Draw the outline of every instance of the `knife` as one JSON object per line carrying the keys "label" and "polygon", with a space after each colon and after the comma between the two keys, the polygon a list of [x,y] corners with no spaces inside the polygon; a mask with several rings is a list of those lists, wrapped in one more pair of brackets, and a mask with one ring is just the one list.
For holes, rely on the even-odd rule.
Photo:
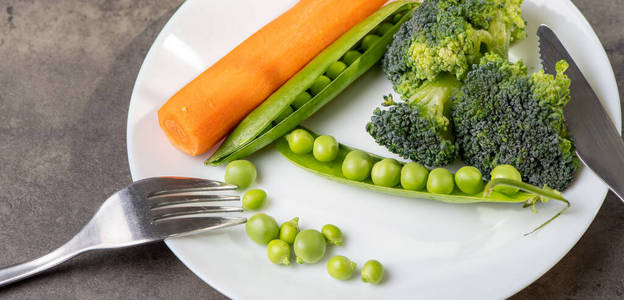
{"label": "knife", "polygon": [[540,25],[537,32],[539,40],[539,48],[543,66],[545,73],[555,74],[556,62],[562,59],[569,63],[569,68],[566,73],[571,80],[570,93],[571,100],[564,108],[564,116],[568,130],[572,136],[576,148],[576,152],[581,161],[598,175],[620,199],[624,202],[624,142],[598,98],[578,67],[554,32],[547,25]]}

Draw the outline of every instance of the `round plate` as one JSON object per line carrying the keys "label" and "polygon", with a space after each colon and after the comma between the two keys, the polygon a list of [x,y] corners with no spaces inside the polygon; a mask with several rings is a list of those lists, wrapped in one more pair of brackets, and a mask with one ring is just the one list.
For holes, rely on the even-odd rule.
{"label": "round plate", "polygon": [[[263,299],[284,298],[311,299],[326,298],[349,299],[412,298],[503,298],[511,295],[533,282],[562,258],[584,233],[603,201],[608,188],[587,168],[581,167],[575,182],[564,194],[573,205],[566,213],[540,231],[530,236],[522,236],[562,209],[562,204],[552,201],[538,206],[539,213],[511,204],[454,205],[430,201],[389,196],[326,180],[296,167],[284,159],[271,145],[248,158],[258,166],[259,178],[254,187],[265,189],[270,197],[265,211],[281,222],[300,216],[300,227],[320,229],[326,222],[338,225],[347,236],[344,247],[330,247],[324,260],[314,265],[275,266],[266,259],[265,248],[255,244],[246,237],[243,226],[182,238],[168,239],[166,243],[185,265],[206,282],[229,297]],[[183,4],[163,29],[148,54],[138,76],[130,104],[127,128],[128,158],[133,179],[167,175],[223,179],[224,167],[205,167],[203,161],[209,156],[190,157],[172,147],[157,125],[157,110],[170,96],[255,31],[293,5],[295,0],[255,1],[251,0],[223,1],[190,0]],[[535,32],[538,24],[546,23],[557,32],[588,79],[619,128],[621,121],[618,91],[610,63],[595,33],[579,11],[567,0],[527,0],[523,7],[530,38],[513,47],[511,57],[524,59],[531,69],[538,66]],[[392,92],[390,84],[376,66],[304,124],[318,132],[334,135],[341,142],[386,156],[392,156],[369,137],[364,129],[373,109],[381,103],[383,95]],[[358,274],[346,282],[334,280],[326,273],[325,266],[329,257],[338,254],[345,255],[361,265],[368,259],[379,259],[387,269],[385,282],[378,286],[361,283]]]}

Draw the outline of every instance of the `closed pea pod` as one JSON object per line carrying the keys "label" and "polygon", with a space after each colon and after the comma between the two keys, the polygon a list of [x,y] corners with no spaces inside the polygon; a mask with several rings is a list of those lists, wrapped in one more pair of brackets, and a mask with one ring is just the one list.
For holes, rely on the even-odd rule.
{"label": "closed pea pod", "polygon": [[[415,8],[419,5],[411,1],[398,1],[389,4],[382,8],[365,20],[358,24],[327,48],[246,117],[232,132],[213,155],[205,162],[215,165],[244,157],[260,149],[293,129],[301,122],[310,116],[337,95],[371,67],[382,57],[394,34],[402,23],[410,18],[404,12]],[[363,38],[376,29],[378,25],[386,21],[393,21],[395,12],[401,12],[403,17],[367,50],[361,53],[352,49],[361,42]],[[291,104],[296,110],[265,132],[262,131],[274,121],[285,108]],[[346,68],[340,72],[341,67],[334,70],[329,66],[339,66],[338,62],[343,63]],[[310,99],[305,101],[305,91],[310,93]],[[357,65],[350,66],[357,61]]]}

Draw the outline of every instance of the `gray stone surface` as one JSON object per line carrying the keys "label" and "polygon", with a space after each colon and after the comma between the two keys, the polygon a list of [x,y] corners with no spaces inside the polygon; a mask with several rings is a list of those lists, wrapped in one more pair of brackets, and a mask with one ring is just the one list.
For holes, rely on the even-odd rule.
{"label": "gray stone surface", "polygon": [[[78,230],[106,196],[130,182],[125,146],[125,130],[127,109],[133,84],[145,54],[160,29],[182,0],[87,0],[36,1],[32,0],[0,0],[0,254],[0,266],[36,257],[59,245]],[[0,290],[0,299],[135,299],[155,298],[176,299],[218,299],[225,298],[187,270],[161,242],[131,249],[85,255],[50,272]],[[624,205],[610,194],[592,226],[569,254],[540,279],[516,295],[515,299],[532,298],[622,298],[624,293],[624,259],[620,253],[624,246]],[[609,55],[620,86],[624,79],[624,12],[624,2],[620,0],[574,0],[595,28]]]}

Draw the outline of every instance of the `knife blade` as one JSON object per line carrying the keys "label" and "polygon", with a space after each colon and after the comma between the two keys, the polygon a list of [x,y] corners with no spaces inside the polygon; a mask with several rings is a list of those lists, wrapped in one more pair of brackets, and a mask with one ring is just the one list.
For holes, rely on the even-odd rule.
{"label": "knife blade", "polygon": [[564,109],[564,116],[568,130],[572,136],[576,148],[576,152],[581,161],[598,175],[620,199],[624,202],[624,142],[597,96],[576,64],[564,46],[554,32],[547,25],[540,25],[537,32],[539,40],[539,48],[544,71],[551,74],[555,74],[555,67],[557,62],[562,59],[569,63],[569,68],[566,72],[571,81],[570,90],[571,99]]}

